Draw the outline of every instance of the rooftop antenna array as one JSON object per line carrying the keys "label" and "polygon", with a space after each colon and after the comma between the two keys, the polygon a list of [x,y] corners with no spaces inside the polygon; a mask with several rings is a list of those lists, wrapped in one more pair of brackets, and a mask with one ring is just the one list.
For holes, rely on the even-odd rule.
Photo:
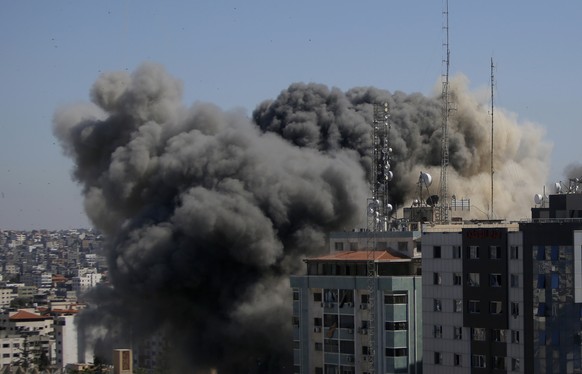
{"label": "rooftop antenna array", "polygon": [[491,194],[490,211],[489,218],[492,219],[494,218],[494,163],[493,159],[494,153],[494,65],[492,57],[491,59],[491,140],[490,159],[491,163],[490,167],[491,185]]}
{"label": "rooftop antenna array", "polygon": [[442,88],[442,129],[441,152],[440,193],[440,205],[437,214],[436,220],[442,223],[447,223],[449,220],[449,209],[447,185],[447,170],[449,163],[449,152],[448,123],[450,107],[449,84],[450,51],[449,44],[448,0],[444,0],[443,21],[444,22],[443,29],[444,33],[443,52],[444,56],[443,61]]}
{"label": "rooftop antenna array", "polygon": [[376,343],[375,325],[376,321],[375,315],[377,286],[377,274],[375,260],[377,242],[375,233],[386,231],[389,219],[394,207],[389,203],[388,186],[393,177],[390,165],[392,150],[389,145],[390,119],[388,104],[374,104],[374,114],[372,138],[373,142],[373,154],[371,180],[371,187],[372,197],[368,199],[367,204],[368,227],[367,260],[368,290],[369,294],[368,301],[369,318],[367,327],[369,343],[368,361],[363,363],[365,367],[363,371],[374,374],[376,363],[375,357]]}

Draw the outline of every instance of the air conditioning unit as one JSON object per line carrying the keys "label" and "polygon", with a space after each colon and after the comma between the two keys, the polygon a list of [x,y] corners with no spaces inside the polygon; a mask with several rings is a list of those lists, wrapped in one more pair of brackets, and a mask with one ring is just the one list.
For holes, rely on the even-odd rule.
{"label": "air conditioning unit", "polygon": [[314,332],[317,333],[321,332],[321,327],[314,327]]}
{"label": "air conditioning unit", "polygon": [[353,303],[352,302],[348,302],[347,305],[349,307],[353,307]]}
{"label": "air conditioning unit", "polygon": [[352,356],[348,356],[347,359],[348,362],[354,362],[354,357]]}
{"label": "air conditioning unit", "polygon": [[362,335],[367,335],[367,329],[362,329]]}
{"label": "air conditioning unit", "polygon": [[354,330],[353,332],[353,329],[348,329],[348,334],[353,334]]}
{"label": "air conditioning unit", "polygon": [[360,309],[365,310],[363,309],[367,309],[367,304],[360,304]]}

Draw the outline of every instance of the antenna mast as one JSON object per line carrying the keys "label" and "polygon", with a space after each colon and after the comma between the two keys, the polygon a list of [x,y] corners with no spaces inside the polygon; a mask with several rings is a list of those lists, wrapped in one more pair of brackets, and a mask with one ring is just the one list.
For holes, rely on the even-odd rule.
{"label": "antenna mast", "polygon": [[437,220],[446,224],[449,220],[449,207],[447,185],[447,168],[449,164],[449,150],[448,127],[448,123],[450,107],[449,86],[449,76],[450,56],[449,41],[448,0],[444,0],[444,11],[443,9],[444,23],[443,27],[444,35],[443,52],[444,56],[443,61],[442,90],[442,128],[441,151],[442,151],[441,160],[440,189],[440,205]]}
{"label": "antenna mast", "polygon": [[369,319],[367,328],[369,341],[368,361],[364,363],[363,371],[374,374],[376,366],[376,359],[375,355],[377,338],[375,333],[376,329],[376,305],[377,283],[376,258],[376,233],[386,231],[389,217],[393,209],[388,198],[388,183],[393,179],[393,174],[390,170],[390,163],[392,150],[389,145],[389,136],[390,128],[388,103],[374,105],[373,137],[373,154],[371,180],[372,197],[368,198],[367,205],[368,225],[367,262],[368,288],[369,297],[368,301]]}
{"label": "antenna mast", "polygon": [[490,152],[491,164],[491,168],[490,172],[491,178],[491,192],[490,215],[490,219],[494,219],[494,187],[493,189],[494,183],[494,123],[494,65],[492,57],[491,60],[491,148]]}

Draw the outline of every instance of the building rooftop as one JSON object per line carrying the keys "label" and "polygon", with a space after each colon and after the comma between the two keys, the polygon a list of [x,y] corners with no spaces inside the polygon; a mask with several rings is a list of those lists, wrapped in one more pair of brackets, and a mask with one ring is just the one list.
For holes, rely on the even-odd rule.
{"label": "building rooftop", "polygon": [[410,261],[409,257],[403,254],[399,254],[386,251],[371,251],[362,250],[358,251],[335,252],[335,253],[313,258],[309,258],[305,260],[306,262],[311,261],[347,261],[351,262],[358,261],[364,262],[368,261],[370,257],[373,257],[375,262],[385,262],[406,261]]}
{"label": "building rooftop", "polygon": [[19,310],[12,315],[8,318],[12,321],[26,321],[43,320],[49,319],[53,318],[49,316],[43,316],[23,310]]}

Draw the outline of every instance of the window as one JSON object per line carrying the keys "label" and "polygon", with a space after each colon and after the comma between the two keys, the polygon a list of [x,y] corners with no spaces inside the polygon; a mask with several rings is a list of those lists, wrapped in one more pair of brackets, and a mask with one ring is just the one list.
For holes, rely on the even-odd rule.
{"label": "window", "polygon": [[501,356],[493,356],[492,364],[494,369],[499,369],[504,370],[505,368],[505,357]]}
{"label": "window", "polygon": [[556,328],[552,330],[552,345],[557,347],[560,346],[560,332],[558,328]]}
{"label": "window", "polygon": [[327,352],[338,353],[339,349],[338,340],[334,339],[325,339],[324,342],[324,351]]}
{"label": "window", "polygon": [[519,330],[512,330],[511,333],[511,342],[514,343],[519,343],[520,341],[520,337]]}
{"label": "window", "polygon": [[490,287],[501,287],[502,283],[502,278],[501,274],[493,273],[491,273],[489,279],[490,277]]}
{"label": "window", "polygon": [[461,313],[463,308],[463,300],[461,299],[457,299],[453,300],[453,311],[457,313]]}
{"label": "window", "polygon": [[361,304],[368,304],[369,302],[369,295],[367,294],[362,294],[361,297]]}
{"label": "window", "polygon": [[462,329],[464,328],[460,327],[454,326],[454,335],[453,333],[454,339],[458,340],[462,340]]}
{"label": "window", "polygon": [[453,285],[462,285],[462,275],[459,273],[454,273],[453,276]]}
{"label": "window", "polygon": [[433,328],[433,337],[436,338],[442,338],[442,325],[434,325]]}
{"label": "window", "polygon": [[313,298],[314,302],[321,302],[322,300],[322,296],[321,292],[317,292],[313,294]]}
{"label": "window", "polygon": [[433,302],[433,311],[442,311],[442,304],[440,299],[434,299]]}
{"label": "window", "polygon": [[514,371],[519,371],[520,369],[520,360],[515,358],[512,358],[512,368],[510,368]]}
{"label": "window", "polygon": [[516,274],[511,274],[510,279],[510,283],[512,288],[518,288],[519,286],[519,276]]}
{"label": "window", "polygon": [[491,301],[490,304],[490,314],[501,314],[502,312],[502,302],[500,301]]}
{"label": "window", "polygon": [[469,259],[479,259],[479,246],[469,246],[469,250],[468,253]]}
{"label": "window", "polygon": [[433,258],[441,258],[441,246],[434,246],[433,249]]}
{"label": "window", "polygon": [[[300,349],[300,341],[298,340],[294,340],[293,343],[293,349]],[[156,343],[157,342],[152,343],[155,345]]]}
{"label": "window", "polygon": [[478,287],[480,284],[480,274],[478,273],[470,273],[469,272],[467,281],[469,286],[472,287]]}
{"label": "window", "polygon": [[511,305],[511,312],[512,316],[518,316],[519,314],[519,303],[515,302],[512,302]]}
{"label": "window", "polygon": [[559,258],[559,247],[557,246],[552,246],[551,249],[551,260],[553,261],[557,261]]}
{"label": "window", "polygon": [[495,342],[506,342],[506,330],[500,329],[494,329],[490,332],[492,333],[492,340]]}
{"label": "window", "polygon": [[321,367],[315,367],[315,374],[323,374],[323,368]]}
{"label": "window", "polygon": [[335,242],[334,245],[335,250],[338,251],[343,251],[344,249],[343,244],[345,243],[341,242]]}
{"label": "window", "polygon": [[544,289],[545,287],[545,274],[538,274],[537,281],[537,288],[540,289]]}
{"label": "window", "polygon": [[442,353],[440,352],[434,352],[434,363],[435,365],[439,365],[442,364]]}
{"label": "window", "polygon": [[471,331],[471,339],[474,341],[485,341],[486,339],[486,330],[483,328],[472,328]]}
{"label": "window", "polygon": [[384,297],[384,303],[387,304],[406,304],[407,302],[407,294],[403,293],[401,294],[386,294]]}
{"label": "window", "polygon": [[546,331],[544,330],[540,330],[539,333],[538,337],[539,345],[545,345],[546,343]]}
{"label": "window", "polygon": [[538,307],[537,311],[536,316],[545,317],[546,315],[546,305],[544,302],[540,302],[538,305]]}
{"label": "window", "polygon": [[484,355],[472,355],[471,359],[471,363],[472,367],[477,368],[486,368],[486,360]]}
{"label": "window", "polygon": [[403,357],[408,355],[408,353],[407,348],[386,348],[386,356],[389,357]]}
{"label": "window", "polygon": [[322,325],[322,318],[316,318],[318,317],[314,318],[314,326],[319,327],[323,326]]}
{"label": "window", "polygon": [[518,259],[519,257],[519,253],[518,246],[511,246],[510,249],[510,258],[513,259]]}
{"label": "window", "polygon": [[461,257],[461,246],[453,246],[453,258],[458,259],[462,258]]}
{"label": "window", "polygon": [[480,302],[476,300],[469,300],[468,305],[468,309],[469,313],[474,314],[479,314],[480,312]]}
{"label": "window", "polygon": [[293,301],[298,301],[299,299],[299,291],[294,289],[293,292]]}
{"label": "window", "polygon": [[436,285],[440,285],[442,281],[440,273],[436,272],[434,273],[433,274],[433,284]]}
{"label": "window", "polygon": [[454,357],[454,366],[460,366],[461,364],[461,355],[459,354],[454,354],[453,359]]}
{"label": "window", "polygon": [[401,322],[385,322],[385,329],[390,331],[401,330],[407,330],[408,328],[408,323],[405,321]]}
{"label": "window", "polygon": [[350,251],[357,251],[358,247],[358,243],[356,242],[351,242],[349,243]]}
{"label": "window", "polygon": [[315,351],[322,351],[323,349],[323,344],[320,342],[315,342]]}
{"label": "window", "polygon": [[295,327],[299,327],[300,323],[299,321],[299,317],[295,316],[292,316],[292,325]]}
{"label": "window", "polygon": [[558,289],[559,287],[559,274],[555,272],[554,271],[551,275],[551,288],[554,289]]}
{"label": "window", "polygon": [[537,250],[536,260],[541,261],[546,259],[545,254],[545,247],[543,246],[539,246],[538,245]]}
{"label": "window", "polygon": [[501,259],[501,247],[499,246],[490,246],[489,254],[489,258],[492,259]]}
{"label": "window", "polygon": [[354,354],[355,352],[354,345],[354,341],[346,340],[340,340],[340,353],[349,354]]}

